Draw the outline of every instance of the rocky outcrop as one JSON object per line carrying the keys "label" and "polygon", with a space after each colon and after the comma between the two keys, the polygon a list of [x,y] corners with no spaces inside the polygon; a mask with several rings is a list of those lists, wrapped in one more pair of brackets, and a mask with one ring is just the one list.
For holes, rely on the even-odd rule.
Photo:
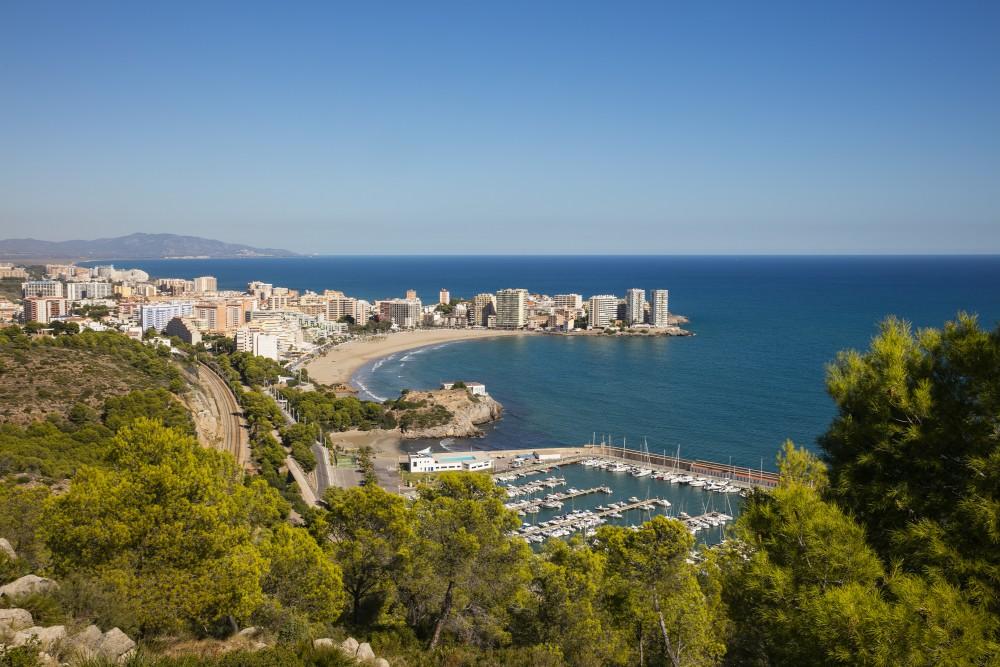
{"label": "rocky outcrop", "polygon": [[127,659],[135,649],[136,643],[118,628],[113,628],[104,634],[96,647],[96,654],[109,660],[120,661]]}
{"label": "rocky outcrop", "polygon": [[65,626],[59,625],[46,628],[35,626],[15,633],[12,643],[13,646],[21,646],[32,641],[37,642],[39,649],[48,653],[55,653],[60,647],[67,637]]}
{"label": "rocky outcrop", "polygon": [[314,648],[329,648],[336,647],[345,654],[353,658],[360,663],[370,665],[375,665],[375,667],[390,667],[389,661],[384,658],[378,658],[368,642],[360,643],[352,637],[349,637],[338,645],[330,638],[320,638],[312,640]]}
{"label": "rocky outcrop", "polygon": [[[400,424],[402,436],[408,439],[459,437],[478,437],[483,435],[479,425],[499,420],[504,412],[501,404],[488,395],[474,395],[466,389],[453,389],[449,390],[421,391],[411,391],[401,399],[403,405],[415,405],[422,404],[421,407],[394,411]],[[451,416],[439,421],[431,419],[431,424],[424,423],[429,419],[420,419],[422,415],[430,417],[436,413],[443,414],[442,408]],[[407,419],[407,414],[415,415],[416,418]]]}
{"label": "rocky outcrop", "polygon": [[17,559],[17,555],[15,551],[9,541],[5,538],[0,538],[0,554],[5,554],[12,560]]}
{"label": "rocky outcrop", "polygon": [[4,586],[0,587],[0,597],[17,597],[31,594],[51,592],[58,588],[58,584],[53,580],[29,574],[18,579]]}
{"label": "rocky outcrop", "polygon": [[0,634],[7,633],[11,633],[26,629],[33,626],[33,619],[29,611],[22,609],[14,608],[12,609],[0,609]]}

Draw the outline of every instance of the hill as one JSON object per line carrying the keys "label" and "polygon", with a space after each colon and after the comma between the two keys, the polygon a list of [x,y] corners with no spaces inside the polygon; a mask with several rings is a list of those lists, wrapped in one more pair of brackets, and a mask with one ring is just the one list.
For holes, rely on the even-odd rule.
{"label": "hill", "polygon": [[107,259],[147,259],[185,257],[229,258],[246,257],[291,257],[297,254],[287,250],[268,248],[259,248],[197,237],[171,234],[155,234],[135,233],[125,236],[92,240],[47,241],[30,238],[0,240],[0,257],[15,260],[43,258],[60,258],[82,260]]}
{"label": "hill", "polygon": [[5,329],[0,335],[0,424],[9,423],[24,425],[49,416],[66,417],[75,406],[82,404],[96,411],[101,410],[107,398],[139,390],[160,388],[178,390],[184,386],[180,371],[169,358],[169,353],[151,348],[117,333],[84,332],[80,334],[28,339],[23,334],[9,335]]}

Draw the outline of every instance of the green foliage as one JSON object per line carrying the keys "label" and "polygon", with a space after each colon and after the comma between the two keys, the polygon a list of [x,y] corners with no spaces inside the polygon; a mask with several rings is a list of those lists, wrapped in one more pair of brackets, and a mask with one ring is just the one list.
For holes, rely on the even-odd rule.
{"label": "green foliage", "polygon": [[325,390],[315,391],[304,391],[293,388],[284,388],[281,393],[295,409],[304,421],[321,424],[324,431],[345,431],[353,429],[368,430],[378,428],[395,428],[395,421],[380,403],[360,400],[353,396],[337,397],[334,392]]}
{"label": "green foliage", "polygon": [[408,547],[413,538],[410,512],[403,499],[382,489],[373,483],[366,486],[344,490],[328,489],[325,499],[329,509],[326,519],[335,557],[342,570],[344,586],[349,602],[349,621],[356,626],[375,620],[394,596],[396,579],[407,571]]}
{"label": "green foliage", "polygon": [[277,381],[279,376],[285,373],[283,366],[278,362],[268,358],[254,355],[246,352],[232,352],[228,354],[228,359],[233,369],[238,372],[243,383],[250,386],[259,386],[269,382],[273,383]]}
{"label": "green foliage", "polygon": [[39,649],[35,643],[29,643],[18,647],[0,645],[0,667],[36,667],[40,664],[37,657]]}
{"label": "green foliage", "polygon": [[195,435],[194,424],[188,409],[164,388],[145,390],[138,390],[122,396],[110,397],[105,401],[103,421],[110,430],[115,431],[138,418],[143,417],[158,420],[164,425],[189,435]]}
{"label": "green foliage", "polygon": [[828,388],[838,407],[838,415],[821,442],[830,463],[831,495],[866,527],[873,544],[886,561],[897,563],[908,573],[931,572],[965,589],[971,598],[989,604],[996,613],[1000,608],[1000,430],[996,427],[1000,406],[1000,330],[984,331],[973,317],[961,313],[956,321],[947,323],[943,330],[923,330],[914,334],[907,323],[891,318],[885,321],[867,353],[843,352],[828,370]]}
{"label": "green foliage", "polygon": [[344,598],[340,569],[305,530],[282,524],[277,526],[271,535],[261,545],[261,555],[271,563],[263,579],[263,591],[284,606],[302,613],[317,621],[332,621],[338,616],[343,606]]}
{"label": "green foliage", "polygon": [[241,481],[241,473],[230,455],[199,447],[193,439],[149,420],[141,419],[119,431],[111,446],[107,468],[84,467],[76,474],[68,493],[48,500],[40,532],[51,553],[55,574],[85,573],[132,600],[136,627],[144,634],[187,628],[209,633],[225,615],[244,620],[262,600],[261,579],[267,565],[254,546],[250,509],[260,502]]}
{"label": "green foliage", "polygon": [[398,423],[400,428],[404,431],[435,427],[449,423],[453,417],[453,413],[444,406],[440,405],[434,405],[427,409],[408,409],[403,411],[398,417]]}

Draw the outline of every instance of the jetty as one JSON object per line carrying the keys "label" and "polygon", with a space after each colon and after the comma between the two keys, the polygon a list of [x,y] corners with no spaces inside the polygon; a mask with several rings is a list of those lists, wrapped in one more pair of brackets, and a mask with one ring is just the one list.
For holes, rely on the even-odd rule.
{"label": "jetty", "polygon": [[569,489],[565,492],[549,494],[543,498],[528,499],[512,502],[505,505],[508,509],[524,512],[531,512],[531,510],[550,505],[555,505],[559,507],[567,501],[570,501],[576,498],[599,493],[611,494],[614,491],[609,487],[605,485],[582,490],[576,489]]}

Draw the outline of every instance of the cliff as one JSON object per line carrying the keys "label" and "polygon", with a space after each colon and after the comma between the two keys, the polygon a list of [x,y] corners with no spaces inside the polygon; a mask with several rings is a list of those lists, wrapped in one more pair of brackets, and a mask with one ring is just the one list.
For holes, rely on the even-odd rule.
{"label": "cliff", "polygon": [[490,396],[475,396],[465,388],[447,390],[417,391],[408,392],[395,401],[387,402],[386,407],[391,410],[398,423],[403,437],[409,439],[459,437],[477,437],[482,435],[479,425],[501,419],[503,406]]}

